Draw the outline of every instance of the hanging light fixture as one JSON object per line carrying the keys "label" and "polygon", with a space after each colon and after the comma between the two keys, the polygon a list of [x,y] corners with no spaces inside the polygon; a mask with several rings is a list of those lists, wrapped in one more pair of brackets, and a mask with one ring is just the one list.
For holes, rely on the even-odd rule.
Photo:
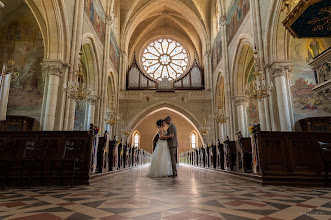
{"label": "hanging light fixture", "polygon": [[222,124],[226,122],[228,118],[225,113],[223,108],[218,108],[218,110],[216,114],[215,112],[214,118],[217,123]]}
{"label": "hanging light fixture", "polygon": [[106,118],[104,119],[107,125],[108,124],[112,126],[116,124],[117,124],[118,120],[117,119],[117,115],[114,105],[114,96],[113,94],[112,99],[111,108],[107,110],[106,114]]}
{"label": "hanging light fixture", "polygon": [[261,100],[267,97],[269,97],[274,88],[273,84],[271,81],[270,86],[263,76],[262,72],[260,68],[259,61],[256,50],[254,53],[254,64],[255,66],[254,79],[249,83],[245,86],[245,94],[249,96],[250,98],[258,100]]}
{"label": "hanging light fixture", "polygon": [[199,128],[199,132],[200,131],[202,135],[207,135],[210,130],[210,126],[208,125],[206,119],[205,112],[203,109],[203,116],[202,127]]}
{"label": "hanging light fixture", "polygon": [[128,113],[127,111],[124,123],[124,126],[121,130],[125,136],[129,136],[131,134],[132,130],[133,129],[129,127],[128,118]]}
{"label": "hanging light fixture", "polygon": [[89,95],[91,94],[91,92],[90,90],[87,86],[84,79],[84,74],[82,70],[83,64],[82,66],[82,61],[81,57],[82,55],[82,51],[78,54],[80,55],[78,67],[78,71],[75,74],[75,80],[74,78],[73,82],[68,82],[68,86],[64,88],[64,90],[67,94],[67,97],[79,101],[87,100]]}

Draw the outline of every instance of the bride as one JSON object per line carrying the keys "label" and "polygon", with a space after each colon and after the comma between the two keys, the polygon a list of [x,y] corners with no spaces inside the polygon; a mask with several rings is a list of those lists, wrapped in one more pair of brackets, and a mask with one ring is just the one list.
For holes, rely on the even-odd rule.
{"label": "bride", "polygon": [[152,156],[151,166],[147,175],[149,177],[159,177],[172,176],[173,174],[172,166],[171,162],[170,151],[168,146],[167,139],[172,138],[173,136],[167,134],[165,130],[164,132],[164,127],[166,123],[165,121],[161,119],[156,122],[156,124],[159,130],[158,132],[159,138]]}

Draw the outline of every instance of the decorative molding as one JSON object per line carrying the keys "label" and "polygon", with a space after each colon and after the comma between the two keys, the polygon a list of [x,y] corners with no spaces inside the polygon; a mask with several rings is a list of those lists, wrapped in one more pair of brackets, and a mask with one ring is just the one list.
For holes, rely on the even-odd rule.
{"label": "decorative molding", "polygon": [[212,100],[212,96],[211,92],[207,91],[203,92],[204,91],[191,91],[169,92],[156,93],[155,91],[120,91],[119,96],[120,102],[145,102],[166,101],[191,102],[199,102],[208,103]]}

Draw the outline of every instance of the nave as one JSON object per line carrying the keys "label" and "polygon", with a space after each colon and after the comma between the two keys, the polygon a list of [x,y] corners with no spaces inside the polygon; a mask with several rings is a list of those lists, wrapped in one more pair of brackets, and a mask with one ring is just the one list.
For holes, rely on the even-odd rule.
{"label": "nave", "polygon": [[22,189],[8,189],[0,193],[0,219],[33,220],[45,219],[49,220],[66,219],[78,219],[82,220],[89,219],[115,220],[130,219],[146,220],[151,219],[163,219],[167,220],[178,219],[261,219],[265,220],[290,219],[331,219],[331,193],[329,188],[320,188],[314,187],[304,188],[284,186],[265,186],[225,174],[220,172],[180,165],[178,177],[150,179],[146,177],[147,167],[132,169],[118,172],[93,180],[90,186],[77,186],[73,188],[59,188],[61,187]]}

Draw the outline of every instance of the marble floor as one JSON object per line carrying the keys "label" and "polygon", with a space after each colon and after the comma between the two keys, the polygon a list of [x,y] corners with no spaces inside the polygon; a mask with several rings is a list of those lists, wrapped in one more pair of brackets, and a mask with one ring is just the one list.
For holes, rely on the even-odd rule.
{"label": "marble floor", "polygon": [[21,219],[40,220],[75,219],[79,220],[92,219],[112,220],[133,219],[141,220],[156,219],[170,220],[177,219],[198,219],[202,220],[207,219],[213,220],[220,219],[260,219],[269,220],[284,219],[331,219],[331,188],[316,188],[264,186],[217,172],[180,165],[178,177],[174,177],[151,179],[146,177],[147,167],[115,173],[95,181],[89,186],[81,186],[72,188],[54,187],[47,189],[45,187],[26,190],[22,189],[8,189],[0,192],[0,219]]}

